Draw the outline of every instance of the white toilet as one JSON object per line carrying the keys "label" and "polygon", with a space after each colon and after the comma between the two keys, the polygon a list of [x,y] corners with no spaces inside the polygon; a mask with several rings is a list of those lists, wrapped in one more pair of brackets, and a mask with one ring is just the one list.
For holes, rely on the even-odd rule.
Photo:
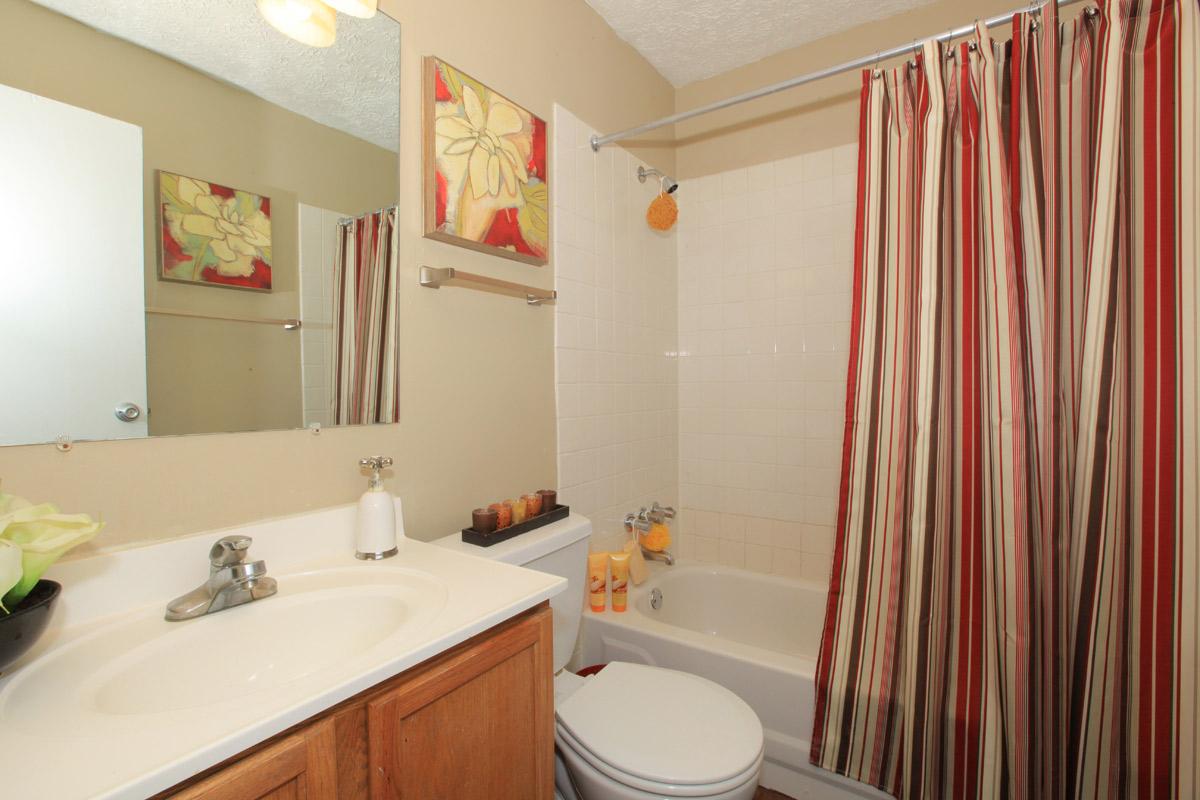
{"label": "white toilet", "polygon": [[437,545],[561,576],[568,580],[568,589],[550,601],[554,612],[554,655],[556,710],[556,787],[563,800],[645,800],[668,798],[701,798],[711,800],[751,800],[756,790],[762,766],[764,741],[762,726],[753,709],[724,687],[693,674],[615,661],[593,677],[583,678],[563,669],[574,650],[582,614],[590,521],[575,514],[566,519],[485,549],[463,543],[458,533],[437,541]]}

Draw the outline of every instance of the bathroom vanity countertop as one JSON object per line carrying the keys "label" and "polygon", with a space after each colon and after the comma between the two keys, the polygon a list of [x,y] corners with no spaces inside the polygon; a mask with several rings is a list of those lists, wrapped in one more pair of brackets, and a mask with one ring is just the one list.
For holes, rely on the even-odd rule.
{"label": "bathroom vanity countertop", "polygon": [[[50,630],[27,657],[0,676],[0,769],[5,797],[143,798],[163,790],[560,593],[567,583],[561,578],[411,540],[401,542],[399,555],[377,563],[353,558],[354,506],[347,506],[61,563],[47,574],[65,587]],[[208,576],[207,550],[218,537],[235,533],[251,536],[250,560],[263,559],[279,584],[279,595],[193,620],[169,623],[161,620],[166,601],[199,585]],[[238,674],[239,656],[255,650],[253,674]],[[184,667],[164,675],[147,670],[160,658]],[[321,598],[332,598],[348,611],[344,626]],[[261,638],[283,651],[277,661],[256,644]],[[376,612],[389,632],[372,630]],[[297,653],[315,666],[299,668]]]}

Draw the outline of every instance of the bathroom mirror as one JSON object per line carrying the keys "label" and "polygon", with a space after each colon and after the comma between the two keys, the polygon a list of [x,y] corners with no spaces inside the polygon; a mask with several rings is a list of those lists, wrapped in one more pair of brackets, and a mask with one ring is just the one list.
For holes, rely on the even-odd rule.
{"label": "bathroom mirror", "polygon": [[4,0],[0,5],[0,341],[3,351],[0,402],[0,445],[275,429],[398,421],[395,212],[398,184],[400,30],[382,11],[365,20],[324,9],[335,28],[333,44],[317,48],[288,37],[267,22],[252,0]]}

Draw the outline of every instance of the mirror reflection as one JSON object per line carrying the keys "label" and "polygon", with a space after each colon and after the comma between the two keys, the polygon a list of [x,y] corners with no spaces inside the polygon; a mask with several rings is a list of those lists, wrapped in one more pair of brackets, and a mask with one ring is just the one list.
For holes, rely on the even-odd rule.
{"label": "mirror reflection", "polygon": [[6,358],[4,389],[0,394],[0,444],[242,431],[398,421],[395,215],[399,128],[399,25],[381,12],[366,19],[337,13],[316,47],[267,23],[268,7],[289,4],[243,0],[5,0],[0,5],[0,174],[0,338]]}

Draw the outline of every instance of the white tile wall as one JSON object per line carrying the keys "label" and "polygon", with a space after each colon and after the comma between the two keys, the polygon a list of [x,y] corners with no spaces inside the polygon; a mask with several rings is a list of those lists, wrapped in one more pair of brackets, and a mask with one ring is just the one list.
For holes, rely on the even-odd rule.
{"label": "white tile wall", "polygon": [[837,501],[849,331],[856,146],[850,145],[683,182],[678,194],[681,211],[678,235],[680,490],[686,536],[681,537],[682,557],[827,582],[830,565]]}
{"label": "white tile wall", "polygon": [[594,520],[594,544],[602,550],[620,546],[623,514],[656,500],[669,505],[678,505],[677,273],[675,235],[652,232],[644,222],[645,209],[657,190],[657,183],[638,184],[636,176],[638,161],[621,148],[608,147],[595,154],[586,142],[594,130],[557,105],[553,115],[552,186],[555,279],[559,297],[555,309],[558,433],[558,468],[561,499]]}
{"label": "white tile wall", "polygon": [[323,426],[332,425],[333,307],[333,285],[336,253],[337,221],[346,214],[300,203],[300,241],[299,246],[302,326],[301,331],[303,416],[305,425],[317,423]]}
{"label": "white tile wall", "polygon": [[616,146],[594,154],[586,142],[593,129],[556,105],[553,130],[554,259],[559,300],[556,310],[559,487],[566,502],[595,520],[594,546],[605,549],[619,545],[623,513],[656,500],[683,508],[675,527],[676,551],[684,558],[827,582],[834,543],[849,331],[856,146],[841,147],[683,182],[677,195],[681,222],[665,236],[648,230],[643,213],[658,187],[636,182],[637,160]]}

